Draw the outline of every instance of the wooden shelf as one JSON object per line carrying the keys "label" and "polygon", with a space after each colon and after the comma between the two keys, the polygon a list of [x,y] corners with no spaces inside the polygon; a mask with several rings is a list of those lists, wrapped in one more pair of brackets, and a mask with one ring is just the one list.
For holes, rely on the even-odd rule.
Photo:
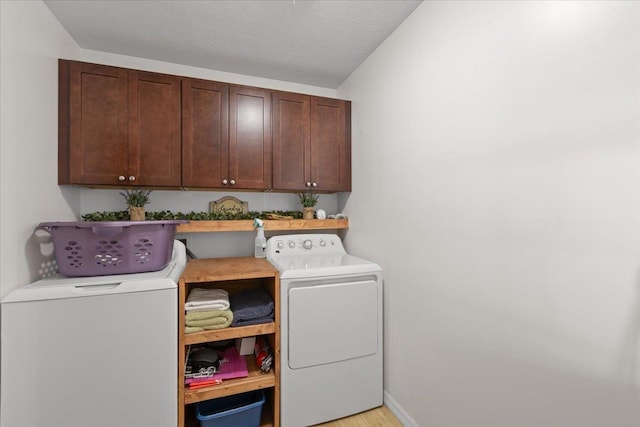
{"label": "wooden shelf", "polygon": [[246,359],[249,377],[225,380],[220,384],[193,390],[185,389],[184,394],[184,403],[189,404],[211,399],[223,397],[236,394],[275,386],[276,382],[274,371],[266,372],[260,371],[255,362],[255,358],[250,354]]}
{"label": "wooden shelf", "polygon": [[250,279],[270,277],[274,277],[278,276],[278,272],[273,265],[268,262],[265,258],[241,257],[230,257],[228,258],[203,258],[190,260],[183,272],[182,277],[187,283],[194,284],[205,282]]}
{"label": "wooden shelf", "polygon": [[[295,219],[293,220],[264,220],[264,227],[265,231],[284,231],[307,230],[322,230],[345,229],[349,228],[349,219],[327,219],[321,220],[315,219],[311,220]],[[214,232],[232,232],[255,231],[253,227],[253,220],[223,220],[219,221],[192,221],[186,224],[177,225],[177,233]]]}
{"label": "wooden shelf", "polygon": [[255,336],[275,333],[276,329],[276,324],[274,322],[262,324],[239,327],[231,327],[223,329],[213,330],[194,333],[184,335],[184,344],[187,345],[238,338]]}

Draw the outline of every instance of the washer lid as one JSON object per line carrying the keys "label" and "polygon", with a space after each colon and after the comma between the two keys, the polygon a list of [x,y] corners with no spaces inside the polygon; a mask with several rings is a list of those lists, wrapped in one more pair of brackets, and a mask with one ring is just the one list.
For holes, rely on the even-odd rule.
{"label": "washer lid", "polygon": [[1,300],[1,304],[22,302],[73,298],[92,297],[137,292],[153,291],[167,289],[176,289],[180,277],[187,263],[185,246],[180,241],[175,241],[171,261],[164,269],[154,272],[86,277],[71,277],[59,276],[55,278],[40,280],[14,290]]}

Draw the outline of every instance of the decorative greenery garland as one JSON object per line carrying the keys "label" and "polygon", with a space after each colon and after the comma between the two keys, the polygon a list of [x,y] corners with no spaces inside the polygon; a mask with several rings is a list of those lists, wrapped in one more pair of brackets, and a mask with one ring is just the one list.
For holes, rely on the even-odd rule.
{"label": "decorative greenery garland", "polygon": [[[250,220],[256,218],[267,219],[267,215],[272,214],[287,216],[292,216],[296,219],[302,219],[302,212],[298,211],[271,211],[263,212],[251,211],[244,213],[222,212],[203,212],[197,213],[193,211],[185,214],[181,212],[173,213],[167,210],[156,212],[151,212],[147,211],[145,214],[146,220],[189,220],[193,221],[202,220]],[[82,216],[83,221],[129,221],[129,213],[126,209],[122,211],[106,212],[107,211],[89,213]]]}

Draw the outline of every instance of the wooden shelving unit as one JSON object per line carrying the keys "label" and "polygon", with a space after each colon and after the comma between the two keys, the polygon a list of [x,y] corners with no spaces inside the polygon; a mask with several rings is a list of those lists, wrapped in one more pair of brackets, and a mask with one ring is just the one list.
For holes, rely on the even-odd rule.
{"label": "wooden shelving unit", "polygon": [[[349,228],[349,219],[328,219],[320,220],[316,219],[310,220],[297,219],[291,220],[264,220],[264,226],[265,231],[284,231],[307,230],[322,230],[345,229]],[[253,220],[224,220],[222,221],[192,221],[186,224],[177,225],[177,233],[214,232],[225,232],[256,231],[253,227]]]}
{"label": "wooden shelving unit", "polygon": [[[193,414],[193,405],[202,401],[250,391],[264,389],[268,399],[263,406],[261,427],[279,426],[280,400],[279,372],[280,368],[280,322],[279,273],[267,260],[250,257],[233,258],[200,259],[192,260],[187,264],[179,283],[179,344],[178,387],[178,427],[194,427],[199,425]],[[185,319],[184,304],[189,291],[195,287],[201,287],[225,289],[231,294],[253,287],[263,287],[272,295],[275,307],[275,321],[270,323],[185,334]],[[220,384],[193,390],[187,389],[184,384],[184,365],[186,361],[187,349],[190,345],[260,335],[265,336],[271,347],[274,355],[274,362],[271,371],[264,373],[258,368],[252,355],[246,356],[247,365],[249,377],[225,380]]]}

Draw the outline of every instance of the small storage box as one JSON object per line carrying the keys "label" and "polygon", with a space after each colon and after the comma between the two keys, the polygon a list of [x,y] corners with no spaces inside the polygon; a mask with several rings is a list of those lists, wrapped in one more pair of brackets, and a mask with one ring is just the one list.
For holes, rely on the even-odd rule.
{"label": "small storage box", "polygon": [[59,222],[39,223],[39,228],[49,232],[52,237],[58,270],[63,275],[72,277],[81,276],[94,276],[148,272],[161,270],[167,265],[171,258],[177,225],[189,221],[177,220],[165,221]]}
{"label": "small storage box", "polygon": [[201,402],[196,405],[196,417],[200,421],[200,427],[259,427],[261,418],[262,408],[265,401],[265,396],[263,390],[257,390],[251,392],[239,394]]}
{"label": "small storage box", "polygon": [[255,350],[256,336],[251,337],[237,338],[236,341],[236,348],[241,356],[252,355],[254,354]]}

